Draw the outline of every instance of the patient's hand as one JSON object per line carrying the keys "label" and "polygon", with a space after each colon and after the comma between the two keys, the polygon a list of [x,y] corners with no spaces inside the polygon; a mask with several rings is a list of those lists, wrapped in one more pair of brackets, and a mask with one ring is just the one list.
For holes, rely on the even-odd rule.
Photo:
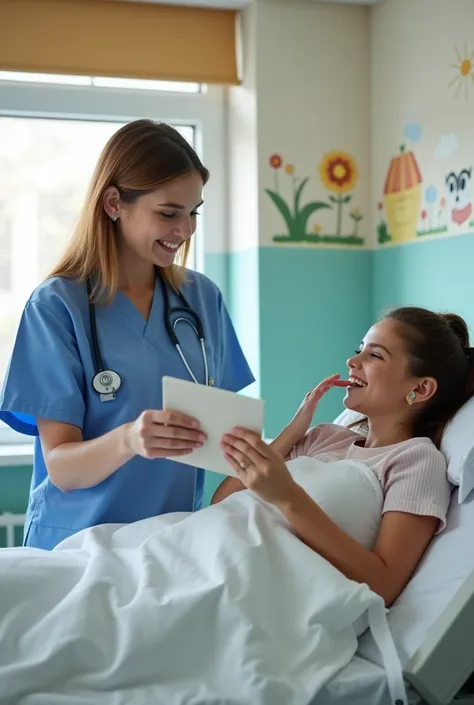
{"label": "patient's hand", "polygon": [[233,428],[231,433],[224,435],[221,446],[225,453],[226,459],[234,470],[245,487],[256,492],[261,498],[270,503],[276,504],[286,501],[298,487],[289,472],[283,457],[262,440],[259,435],[251,431]]}
{"label": "patient's hand", "polygon": [[295,444],[304,437],[308,430],[311,424],[318,404],[321,398],[333,387],[347,387],[351,384],[345,380],[341,380],[339,374],[335,374],[323,380],[311,391],[306,394],[298,410],[290,424],[293,434],[296,439]]}

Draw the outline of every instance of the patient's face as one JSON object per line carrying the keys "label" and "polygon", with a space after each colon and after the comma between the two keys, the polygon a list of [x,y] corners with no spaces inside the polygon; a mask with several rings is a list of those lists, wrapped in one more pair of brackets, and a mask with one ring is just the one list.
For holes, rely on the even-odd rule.
{"label": "patient's face", "polygon": [[408,372],[409,360],[403,339],[399,334],[400,324],[393,320],[385,319],[372,326],[362,341],[359,353],[350,358],[347,362],[353,385],[347,389],[344,403],[347,408],[357,411],[369,417],[376,416],[388,416],[392,419],[399,412],[401,418],[406,417],[409,408],[405,397],[416,387],[416,381]]}

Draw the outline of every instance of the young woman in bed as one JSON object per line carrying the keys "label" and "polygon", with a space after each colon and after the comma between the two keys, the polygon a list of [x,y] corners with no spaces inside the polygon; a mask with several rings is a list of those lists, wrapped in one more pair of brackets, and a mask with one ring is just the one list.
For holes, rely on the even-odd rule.
{"label": "young woman in bed", "polygon": [[[433,536],[444,528],[451,490],[446,475],[446,461],[438,449],[442,432],[446,424],[472,393],[473,350],[469,346],[469,336],[465,321],[453,314],[437,314],[423,309],[410,307],[395,310],[370,329],[353,357],[348,360],[349,378],[344,405],[366,416],[367,433],[362,435],[348,428],[332,424],[322,424],[308,430],[319,400],[330,388],[342,385],[339,375],[330,376],[307,395],[292,421],[269,446],[249,430],[235,429],[222,440],[222,448],[239,479],[227,478],[216,491],[212,503],[219,502],[238,490],[251,489],[263,499],[280,509],[296,535],[311,548],[324,557],[349,578],[368,585],[390,605],[403,589],[419,562]],[[285,462],[300,456],[319,458],[325,461],[347,459],[361,461],[371,468],[380,483],[383,493],[382,519],[373,550],[368,550],[341,529],[329,517],[294,480]]]}

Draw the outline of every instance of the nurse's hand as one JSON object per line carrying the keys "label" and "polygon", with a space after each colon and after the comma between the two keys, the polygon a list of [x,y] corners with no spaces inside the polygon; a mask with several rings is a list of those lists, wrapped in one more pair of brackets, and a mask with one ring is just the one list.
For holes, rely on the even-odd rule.
{"label": "nurse's hand", "polygon": [[283,457],[262,440],[259,435],[249,430],[235,428],[228,434],[224,435],[221,446],[227,460],[245,487],[257,493],[263,500],[277,505],[288,500],[292,494],[298,488],[289,471]]}
{"label": "nurse's hand", "polygon": [[178,412],[159,410],[147,410],[142,413],[135,422],[126,425],[126,442],[128,447],[133,454],[149,459],[164,457],[176,457],[186,455],[203,445],[207,438],[206,434],[201,431],[199,422],[195,419]]}

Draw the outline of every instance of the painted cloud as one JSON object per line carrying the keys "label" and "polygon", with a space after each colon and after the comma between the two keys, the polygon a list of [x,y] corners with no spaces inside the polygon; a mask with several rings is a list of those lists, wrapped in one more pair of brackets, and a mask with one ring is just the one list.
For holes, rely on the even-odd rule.
{"label": "painted cloud", "polygon": [[442,136],[439,141],[437,145],[435,150],[434,155],[436,159],[441,159],[446,158],[452,155],[458,148],[458,142],[455,133],[450,133]]}

